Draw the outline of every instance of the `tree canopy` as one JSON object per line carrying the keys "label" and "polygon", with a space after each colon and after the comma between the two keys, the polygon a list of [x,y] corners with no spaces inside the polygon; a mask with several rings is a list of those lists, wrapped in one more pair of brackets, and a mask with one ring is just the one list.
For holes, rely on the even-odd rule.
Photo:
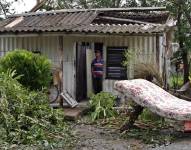
{"label": "tree canopy", "polygon": [[184,83],[186,83],[189,79],[189,64],[188,51],[190,51],[191,49],[191,38],[190,36],[191,20],[190,14],[191,10],[191,1],[189,0],[168,0],[166,3],[167,8],[171,13],[177,21],[177,29],[175,33],[175,40],[179,42],[180,48],[179,52],[183,62],[184,66]]}
{"label": "tree canopy", "polygon": [[23,2],[23,0],[0,0],[0,20],[3,18],[8,17],[6,16],[14,13],[15,13],[14,9],[10,7],[14,4],[13,3],[20,1],[18,2]]}
{"label": "tree canopy", "polygon": [[11,3],[6,0],[1,0],[0,3],[0,18],[3,18],[3,16],[7,16],[7,15],[10,11],[10,5]]}
{"label": "tree canopy", "polygon": [[63,9],[82,8],[88,9],[91,8],[111,8],[128,7],[136,7],[140,6],[144,7],[153,6],[161,6],[165,4],[167,2],[164,0],[128,0],[47,0],[47,1],[44,7],[46,10],[57,9]]}

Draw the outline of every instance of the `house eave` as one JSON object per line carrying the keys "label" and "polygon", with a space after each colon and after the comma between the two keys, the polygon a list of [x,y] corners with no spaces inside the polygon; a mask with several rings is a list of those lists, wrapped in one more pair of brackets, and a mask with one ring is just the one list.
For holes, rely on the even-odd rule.
{"label": "house eave", "polygon": [[164,32],[156,32],[148,33],[150,32],[140,33],[104,33],[88,32],[1,32],[0,35],[0,37],[26,37],[31,36],[29,37],[34,36],[32,37],[39,36],[69,36],[67,35],[74,36],[103,36],[105,37],[110,36],[137,36],[154,35],[163,35]]}

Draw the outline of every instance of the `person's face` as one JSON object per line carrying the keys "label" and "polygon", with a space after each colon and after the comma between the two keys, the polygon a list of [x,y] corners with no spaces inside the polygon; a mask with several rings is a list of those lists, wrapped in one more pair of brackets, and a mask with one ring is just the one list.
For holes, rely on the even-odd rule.
{"label": "person's face", "polygon": [[101,57],[101,53],[100,52],[96,52],[95,55],[97,57]]}

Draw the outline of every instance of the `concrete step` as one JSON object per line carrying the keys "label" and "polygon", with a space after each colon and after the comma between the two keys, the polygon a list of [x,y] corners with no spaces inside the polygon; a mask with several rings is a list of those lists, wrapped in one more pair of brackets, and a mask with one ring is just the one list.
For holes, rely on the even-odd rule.
{"label": "concrete step", "polygon": [[64,110],[65,119],[67,120],[74,121],[78,119],[83,116],[84,113],[87,112],[88,108],[88,101],[83,101],[79,103],[77,107],[73,108],[69,108],[71,107],[66,103],[63,103],[63,106],[61,107],[59,103],[54,103],[50,104],[50,107],[54,108],[63,108]]}
{"label": "concrete step", "polygon": [[83,115],[87,110],[87,108],[82,107],[84,108],[80,107],[82,108],[78,107],[75,107],[77,108],[64,108],[64,111],[65,119],[70,121],[74,121],[82,117]]}

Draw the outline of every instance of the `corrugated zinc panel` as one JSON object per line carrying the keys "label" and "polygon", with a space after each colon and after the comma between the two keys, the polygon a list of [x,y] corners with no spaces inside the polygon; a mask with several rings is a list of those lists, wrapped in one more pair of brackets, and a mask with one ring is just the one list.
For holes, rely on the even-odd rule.
{"label": "corrugated zinc panel", "polygon": [[56,36],[52,37],[1,37],[0,40],[0,55],[3,56],[7,53],[6,52],[17,49],[26,49],[32,51],[39,51],[43,54],[47,56],[56,66],[60,66],[61,64],[61,57],[60,53],[58,49],[58,37]]}
{"label": "corrugated zinc panel", "polygon": [[[92,43],[97,42],[103,42],[105,51],[104,52],[105,63],[106,61],[106,48],[109,46],[127,46],[129,50],[136,54],[137,58],[135,59],[137,64],[139,60],[146,63],[156,61],[156,39],[155,35],[146,35],[144,36],[103,36],[91,37],[85,36],[81,37],[67,36],[63,36],[63,55],[59,48],[59,43],[58,36],[54,36],[50,37],[49,36],[27,37],[20,37],[14,38],[16,37],[6,38],[7,37],[0,38],[0,54],[3,55],[8,51],[18,48],[25,48],[34,51],[39,50],[44,55],[48,56],[56,66],[61,67],[61,61],[63,56],[63,88],[69,92],[75,98],[75,83],[76,85],[75,76],[75,42],[88,42]],[[113,85],[116,80],[106,80],[106,78],[103,82],[103,87],[104,91],[114,92]],[[133,78],[133,65],[135,62],[130,61],[130,65],[128,69],[128,74],[129,78]],[[160,37],[160,60],[159,58],[160,64],[160,71],[162,68],[162,55],[161,51],[163,50],[162,45],[162,37]],[[91,72],[90,68],[87,68],[89,72]],[[87,61],[91,63],[91,60]],[[87,85],[90,86],[92,85]]]}

